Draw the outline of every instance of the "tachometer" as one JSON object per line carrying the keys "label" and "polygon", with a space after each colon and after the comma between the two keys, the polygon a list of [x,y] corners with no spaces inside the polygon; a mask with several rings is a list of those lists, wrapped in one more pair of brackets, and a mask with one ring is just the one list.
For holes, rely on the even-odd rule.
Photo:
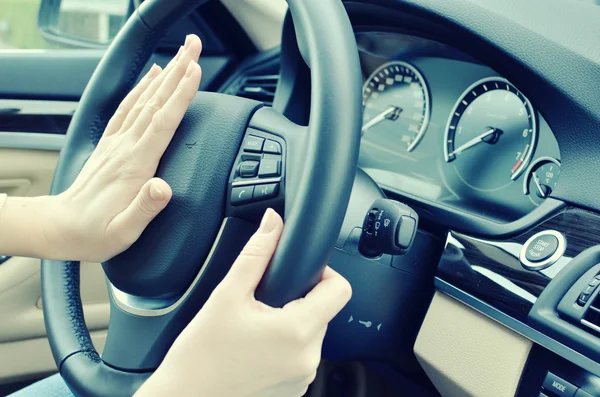
{"label": "tachometer", "polygon": [[383,65],[374,72],[366,81],[363,88],[363,104],[364,108],[362,134],[368,138],[374,138],[373,141],[384,143],[388,148],[393,149],[395,145],[410,152],[415,148],[425,133],[429,119],[430,106],[428,90],[424,78],[414,66],[402,61],[393,61]]}
{"label": "tachometer", "polygon": [[478,190],[493,191],[504,187],[517,179],[527,166],[534,151],[537,137],[536,117],[530,102],[507,80],[496,77],[480,80],[468,88],[457,102],[449,118],[444,139],[444,148],[445,160],[455,166],[459,178],[470,187]]}

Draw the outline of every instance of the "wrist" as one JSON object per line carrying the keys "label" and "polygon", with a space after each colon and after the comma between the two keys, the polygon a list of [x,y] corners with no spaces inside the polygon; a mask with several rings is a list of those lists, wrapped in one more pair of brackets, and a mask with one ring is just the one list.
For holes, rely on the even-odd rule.
{"label": "wrist", "polygon": [[71,257],[69,247],[69,238],[68,223],[66,219],[65,208],[62,202],[62,195],[56,196],[41,196],[36,198],[33,208],[39,219],[40,237],[41,246],[38,248],[41,250],[40,257],[53,260],[71,260],[76,259]]}
{"label": "wrist", "polygon": [[45,228],[48,218],[48,214],[54,212],[52,205],[53,200],[49,196],[31,197],[8,197],[0,211],[0,253],[7,255],[17,256],[40,257],[54,257],[54,247],[51,241],[48,240],[48,235]]}

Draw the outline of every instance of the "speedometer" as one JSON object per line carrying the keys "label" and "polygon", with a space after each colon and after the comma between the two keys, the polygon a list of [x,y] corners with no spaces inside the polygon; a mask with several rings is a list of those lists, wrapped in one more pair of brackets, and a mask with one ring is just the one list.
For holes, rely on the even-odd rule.
{"label": "speedometer", "polygon": [[378,68],[366,81],[363,88],[363,104],[364,108],[363,119],[362,135],[373,144],[382,144],[391,149],[404,149],[410,152],[415,148],[425,133],[429,119],[430,106],[428,90],[424,78],[414,66],[402,61],[394,61],[385,64]]}
{"label": "speedometer", "polygon": [[482,79],[469,87],[458,100],[449,118],[444,138],[444,152],[446,162],[453,164],[460,179],[471,188],[484,191],[493,191],[503,188],[518,178],[528,165],[535,148],[537,133],[535,113],[530,103],[514,86],[504,79],[497,77]]}

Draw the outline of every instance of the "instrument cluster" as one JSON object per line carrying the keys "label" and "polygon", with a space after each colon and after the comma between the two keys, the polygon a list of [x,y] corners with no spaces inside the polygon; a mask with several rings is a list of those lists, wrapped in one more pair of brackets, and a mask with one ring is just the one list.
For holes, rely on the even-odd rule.
{"label": "instrument cluster", "polygon": [[519,89],[488,66],[479,63],[462,52],[437,42],[393,32],[358,32],[356,35],[364,78],[363,93],[363,124],[359,164],[381,187],[390,192],[445,204],[461,210],[499,221],[515,220],[531,211],[552,193],[560,173],[560,155],[557,142],[545,121]]}

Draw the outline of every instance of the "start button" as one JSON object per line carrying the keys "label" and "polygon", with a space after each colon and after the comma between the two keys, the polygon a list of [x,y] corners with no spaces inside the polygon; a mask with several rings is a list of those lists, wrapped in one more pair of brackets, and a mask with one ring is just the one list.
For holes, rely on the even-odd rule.
{"label": "start button", "polygon": [[530,242],[526,247],[526,257],[528,261],[535,262],[540,262],[548,258],[553,255],[556,251],[558,247],[558,238],[551,234],[543,234]]}
{"label": "start button", "polygon": [[553,264],[565,253],[566,243],[564,236],[559,232],[552,230],[547,230],[536,234],[529,238],[523,247],[520,255],[520,259],[523,266],[530,270],[541,270]]}

